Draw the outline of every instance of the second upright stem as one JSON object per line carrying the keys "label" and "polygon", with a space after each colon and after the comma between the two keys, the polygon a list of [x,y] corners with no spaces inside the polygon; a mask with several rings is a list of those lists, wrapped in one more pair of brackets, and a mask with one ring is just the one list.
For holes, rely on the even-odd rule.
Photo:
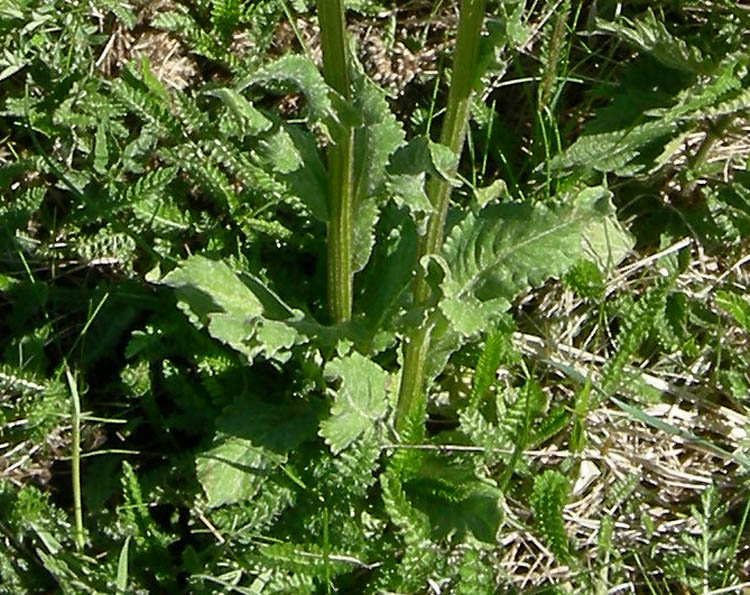
{"label": "second upright stem", "polygon": [[[446,114],[441,131],[440,142],[459,156],[463,147],[478,63],[480,34],[485,10],[485,0],[461,0],[460,17]],[[425,368],[430,341],[431,325],[429,318],[410,333],[404,347],[404,359],[395,422],[397,431],[403,429],[409,417],[419,401],[425,398],[424,391]],[[439,252],[442,246],[445,222],[451,194],[451,183],[443,179],[431,178],[427,185],[427,193],[433,209],[428,225],[427,232],[420,245],[419,258]],[[430,295],[430,290],[424,275],[418,272],[414,290],[414,304],[424,304]]]}

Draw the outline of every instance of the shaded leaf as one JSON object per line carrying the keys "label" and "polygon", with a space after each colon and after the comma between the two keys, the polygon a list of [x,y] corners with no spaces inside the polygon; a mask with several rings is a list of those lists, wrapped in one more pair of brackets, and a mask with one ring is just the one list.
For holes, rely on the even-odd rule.
{"label": "shaded leaf", "polygon": [[493,544],[502,520],[502,514],[499,506],[500,490],[476,477],[473,466],[464,462],[452,460],[443,456],[429,455],[422,457],[420,467],[416,472],[416,476],[405,483],[404,488],[413,499],[414,505],[430,518],[433,537],[444,538],[450,535],[460,539],[467,533],[473,534],[475,538]]}
{"label": "shaded leaf", "polygon": [[322,413],[321,408],[317,403],[299,399],[270,403],[259,398],[244,396],[225,409],[216,422],[217,429],[225,434],[249,440],[255,445],[280,453],[287,452],[305,441],[315,437],[319,419]]}
{"label": "shaded leaf", "polygon": [[715,67],[712,61],[704,56],[699,49],[676,37],[669,32],[664,23],[657,19],[652,9],[648,8],[645,17],[633,20],[623,18],[615,22],[607,22],[597,18],[597,26],[599,30],[612,33],[643,51],[650,54],[665,66],[679,70],[697,74],[706,74],[711,72]]}

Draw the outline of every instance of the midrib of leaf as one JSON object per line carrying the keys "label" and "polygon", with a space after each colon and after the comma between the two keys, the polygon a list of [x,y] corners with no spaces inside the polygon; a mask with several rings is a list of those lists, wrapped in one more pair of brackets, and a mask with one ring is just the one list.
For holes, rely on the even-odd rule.
{"label": "midrib of leaf", "polygon": [[469,291],[473,289],[482,277],[488,275],[494,270],[499,267],[505,262],[509,261],[512,255],[544,239],[545,237],[559,233],[564,233],[565,228],[569,228],[574,229],[583,222],[590,218],[591,213],[586,212],[581,209],[576,209],[578,216],[572,219],[533,235],[524,240],[498,252],[491,261],[484,266],[480,266],[475,274],[471,275],[462,286],[462,288],[457,292],[455,297],[460,298],[466,296]]}

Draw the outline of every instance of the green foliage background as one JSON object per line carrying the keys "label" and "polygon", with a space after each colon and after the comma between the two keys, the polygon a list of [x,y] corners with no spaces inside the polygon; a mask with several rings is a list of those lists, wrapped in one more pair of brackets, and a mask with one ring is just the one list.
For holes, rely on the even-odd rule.
{"label": "green foliage background", "polygon": [[[9,593],[426,593],[605,592],[622,583],[639,592],[710,592],[748,582],[747,411],[749,306],[744,256],[750,232],[748,9],[737,2],[489,1],[466,151],[457,156],[434,140],[445,102],[457,8],[453,3],[347,2],[351,31],[373,28],[379,43],[433,64],[387,94],[376,82],[389,63],[371,63],[359,38],[351,103],[327,87],[316,63],[313,4],[299,1],[183,0],[176,2],[5,0],[0,9],[0,590]],[[331,325],[326,309],[327,146],[341,126],[353,126],[358,180],[354,238],[355,300],[353,321]],[[404,341],[417,323],[430,326],[432,341],[426,357],[426,403],[397,433],[393,425]],[[454,186],[442,251],[415,263],[431,207],[424,186],[429,178],[447,180]],[[72,430],[82,429],[83,548],[78,544],[71,476]],[[686,470],[668,481],[647,464],[662,443],[679,452]],[[428,303],[412,303],[411,286],[419,270],[431,288]],[[82,417],[73,414],[70,370],[82,403]],[[630,451],[619,449],[619,433],[628,434]]]}

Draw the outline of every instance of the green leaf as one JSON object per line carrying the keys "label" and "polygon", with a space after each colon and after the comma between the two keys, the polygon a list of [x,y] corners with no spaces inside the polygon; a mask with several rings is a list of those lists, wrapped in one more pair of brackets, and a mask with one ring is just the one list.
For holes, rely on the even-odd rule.
{"label": "green leaf", "polygon": [[253,445],[251,441],[243,438],[229,437],[208,451],[198,454],[196,458],[196,467],[197,477],[208,499],[209,507],[215,507],[249,500],[258,492],[266,477],[271,471],[286,461],[285,456],[270,453],[262,448]]}
{"label": "green leaf", "polygon": [[390,470],[380,475],[383,502],[387,513],[391,520],[401,532],[405,542],[409,545],[429,545],[429,522],[426,515],[413,507],[407,498],[402,484],[398,476]]}
{"label": "green leaf", "polygon": [[208,325],[210,313],[222,312],[240,319],[245,318],[253,319],[262,315],[263,311],[261,302],[240,280],[225,262],[212,260],[200,255],[195,255],[182,262],[178,268],[164,276],[159,283],[177,289],[177,294],[188,313],[204,325]]}
{"label": "green leaf", "polygon": [[393,199],[396,204],[406,206],[409,210],[415,223],[420,224],[420,232],[424,234],[424,227],[426,226],[427,216],[433,212],[433,208],[425,190],[426,173],[412,175],[389,175],[386,185],[388,195]]}
{"label": "green leaf", "polygon": [[750,332],[750,303],[740,295],[734,292],[724,290],[720,290],[715,293],[715,297],[717,306],[730,313],[733,317],[746,331]]}
{"label": "green leaf", "polygon": [[460,539],[467,533],[473,534],[475,538],[490,543],[496,542],[496,535],[502,521],[502,514],[499,506],[500,490],[476,477],[473,464],[454,460],[441,455],[429,455],[422,457],[420,468],[416,471],[416,475],[403,485],[416,507],[429,517],[433,538],[440,539],[450,535]]}
{"label": "green leaf", "polygon": [[460,563],[460,567],[458,579],[454,592],[457,595],[475,595],[479,593],[490,593],[495,592],[495,572],[493,561],[483,562],[478,549],[466,549]]}
{"label": "green leaf", "polygon": [[308,57],[300,55],[288,55],[266,65],[236,85],[236,91],[240,92],[251,85],[260,85],[275,92],[301,91],[305,96],[311,120],[324,122],[330,127],[338,127],[345,123],[352,126],[361,124],[355,110],[344,102],[343,98],[327,85],[317,67]]}
{"label": "green leaf", "polygon": [[233,89],[224,87],[207,91],[204,94],[214,96],[221,100],[233,116],[245,134],[254,136],[269,130],[272,126],[272,122],[252,105],[243,95]]}
{"label": "green leaf", "polygon": [[381,197],[386,175],[386,167],[390,155],[404,142],[405,134],[402,126],[391,111],[383,93],[378,87],[368,82],[367,77],[358,77],[355,81],[355,107],[359,112],[363,124],[354,130],[354,201],[353,256],[352,271],[356,273],[364,268],[370,257],[374,241],[374,229],[380,211],[376,199]]}
{"label": "green leaf", "polygon": [[452,230],[443,247],[442,255],[432,260],[443,269],[444,277],[439,286],[441,296],[438,310],[432,314],[432,338],[426,366],[427,378],[433,378],[442,371],[449,356],[469,338],[490,327],[509,306],[510,301],[531,287],[539,286],[551,277],[560,277],[583,255],[585,233],[592,225],[610,215],[613,210],[610,200],[611,193],[601,186],[586,189],[557,209],[525,203],[506,203],[487,207],[476,215],[470,214]]}
{"label": "green leaf", "polygon": [[368,352],[378,352],[392,344],[395,338],[396,319],[402,309],[409,305],[411,298],[410,290],[417,251],[418,237],[413,221],[403,209],[396,209],[391,205],[386,207],[378,225],[377,240],[374,253],[368,266],[358,278],[358,286],[361,295],[368,298],[355,300],[355,306],[361,308],[368,330],[372,337],[372,343],[369,347]]}
{"label": "green leaf", "polygon": [[535,478],[530,504],[534,515],[535,523],[545,540],[546,544],[561,562],[567,559],[569,554],[568,545],[568,538],[565,531],[562,513],[566,501],[567,491],[567,478],[556,470],[547,470]]}
{"label": "green leaf", "polygon": [[646,111],[644,115],[661,118],[663,120],[689,119],[696,120],[710,116],[711,109],[730,97],[742,96],[743,84],[741,76],[736,73],[738,66],[736,60],[725,65],[706,80],[685,89],[677,96],[674,106],[667,108],[657,108]]}
{"label": "green leaf", "polygon": [[170,99],[169,93],[158,78],[154,76],[151,70],[148,58],[145,56],[141,56],[141,69],[142,81],[152,94],[159,97],[164,103],[169,103]]}
{"label": "green leaf", "polygon": [[604,271],[610,271],[624,260],[635,245],[635,238],[622,225],[615,217],[606,217],[591,221],[582,235],[585,256],[593,261]]}
{"label": "green leaf", "polygon": [[226,434],[249,440],[255,445],[279,453],[287,452],[307,440],[314,438],[322,412],[317,402],[310,402],[299,399],[270,403],[255,396],[242,395],[226,408],[216,422],[217,429]]}
{"label": "green leaf", "polygon": [[469,407],[477,408],[491,387],[496,381],[496,372],[503,358],[512,348],[509,333],[498,329],[490,330],[486,339],[484,347],[475,366],[471,393],[469,399]]}
{"label": "green leaf", "polygon": [[302,313],[294,311],[285,304],[271,291],[253,277],[248,275],[248,284],[243,283],[224,261],[214,261],[196,254],[183,262],[178,268],[166,275],[159,283],[176,289],[178,305],[197,328],[206,328],[211,336],[243,354],[251,361],[259,355],[282,362],[287,361],[290,355],[289,350],[297,343],[305,340],[290,323],[302,321]]}
{"label": "green leaf", "polygon": [[292,354],[288,353],[298,340],[298,333],[294,328],[282,322],[260,318],[252,320],[222,313],[211,314],[208,329],[211,336],[230,346],[247,357],[251,362],[259,355],[285,363]]}
{"label": "green leaf", "polygon": [[116,579],[116,587],[118,595],[123,593],[123,595],[127,592],[128,572],[128,559],[129,545],[131,537],[127,536],[124,542],[119,555]]}
{"label": "green leaf", "polygon": [[366,265],[371,255],[374,243],[374,231],[379,214],[379,207],[375,200],[366,200],[355,206],[352,245],[352,274],[361,271]]}
{"label": "green leaf", "polygon": [[361,434],[374,432],[374,424],[386,414],[386,380],[388,375],[380,366],[355,352],[349,356],[334,359],[325,366],[325,375],[333,379],[340,378],[341,384],[335,395],[330,417],[320,424],[320,435],[326,440],[334,454],[339,453],[353,443]]}
{"label": "green leaf", "polygon": [[106,172],[109,159],[109,154],[107,144],[107,128],[106,121],[100,120],[97,125],[95,136],[94,155],[94,161],[93,166],[96,171],[101,174]]}
{"label": "green leaf", "polygon": [[243,0],[211,0],[211,22],[220,35],[223,40],[228,43],[231,39],[231,35],[233,30],[237,25],[242,15],[244,9]]}
{"label": "green leaf", "polygon": [[288,183],[291,192],[302,200],[315,218],[324,223],[328,222],[327,187],[328,174],[315,142],[310,134],[296,126],[288,125],[283,127],[293,144],[297,155],[300,161],[301,166],[280,177]]}
{"label": "green leaf", "polygon": [[[497,534],[503,522],[503,514],[498,502],[502,493],[498,489],[475,480],[470,486],[465,497],[456,501],[451,501],[432,494],[424,494],[414,497],[415,506],[427,514],[431,522],[433,538],[442,539],[449,537],[454,537],[458,539],[465,538],[467,534],[471,534],[476,539],[492,545],[497,542]],[[407,490],[414,488],[413,484],[408,484]]]}
{"label": "green leaf", "polygon": [[458,156],[447,147],[433,141],[426,136],[420,136],[410,140],[407,144],[396,151],[392,156],[388,170],[390,174],[398,176],[402,175],[417,176],[425,174],[449,182],[456,187],[462,183],[454,174],[458,161]]}
{"label": "green leaf", "polygon": [[602,187],[587,188],[568,204],[554,210],[525,203],[505,204],[488,207],[475,216],[470,215],[451,232],[444,245],[443,255],[448,266],[447,274],[440,286],[445,300],[474,300],[483,302],[501,299],[511,300],[527,289],[541,285],[550,277],[558,277],[577,261],[582,252],[583,234],[592,223],[611,214],[613,210],[610,200],[611,193]]}
{"label": "green leaf", "polygon": [[480,301],[472,296],[466,297],[455,296],[447,297],[440,302],[440,309],[450,322],[453,329],[463,336],[470,336],[484,329],[487,321],[493,318],[494,314],[507,310],[510,306],[510,302],[503,298]]}
{"label": "green leaf", "polygon": [[355,177],[357,181],[356,200],[364,200],[378,191],[386,176],[386,167],[393,152],[404,143],[405,133],[402,125],[391,111],[383,91],[364,77],[359,77],[356,81],[356,100],[355,107],[359,110],[362,123],[355,131]]}
{"label": "green leaf", "polygon": [[645,17],[633,20],[622,18],[620,22],[607,22],[597,18],[597,26],[600,31],[612,33],[644,52],[648,53],[665,66],[693,74],[707,74],[713,71],[715,67],[714,63],[703,55],[699,49],[672,35],[666,27],[664,23],[658,20],[651,8],[648,8]]}
{"label": "green leaf", "polygon": [[501,198],[505,200],[511,200],[511,194],[504,179],[498,179],[489,185],[484,187],[474,189],[474,193],[477,206],[481,209],[493,202],[498,202]]}
{"label": "green leaf", "polygon": [[645,146],[651,143],[672,136],[676,127],[673,122],[658,120],[621,130],[585,135],[580,137],[565,151],[551,160],[550,167],[555,171],[579,167],[590,168],[604,173],[612,172],[623,176],[635,174],[646,166],[635,161]]}

